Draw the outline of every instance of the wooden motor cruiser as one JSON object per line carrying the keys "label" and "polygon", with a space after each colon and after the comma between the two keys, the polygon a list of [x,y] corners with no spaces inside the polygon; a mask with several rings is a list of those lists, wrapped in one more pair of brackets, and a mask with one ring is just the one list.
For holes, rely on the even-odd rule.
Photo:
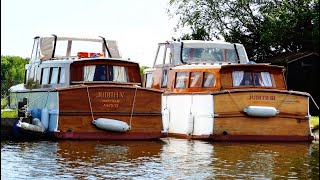
{"label": "wooden motor cruiser", "polygon": [[164,129],[173,137],[222,141],[226,140],[235,141],[310,141],[314,139],[310,127],[309,101],[310,95],[304,92],[286,90],[286,86],[283,67],[267,64],[257,64],[248,60],[245,49],[241,44],[233,44],[225,42],[193,41],[185,41],[160,43],[158,49],[153,67],[145,70],[145,79],[144,86],[165,91],[162,98],[162,108]]}
{"label": "wooden motor cruiser", "polygon": [[10,108],[18,108],[20,118],[17,122],[15,128],[19,130],[16,134],[20,136],[29,137],[25,133],[40,137],[49,137],[61,139],[86,139],[109,140],[134,140],[157,139],[167,136],[163,129],[161,114],[161,98],[163,90],[153,90],[141,87],[142,86],[139,64],[126,59],[122,59],[116,41],[106,39],[102,37],[90,39],[86,38],[60,37],[54,35],[50,37],[35,37],[34,46],[30,62],[25,66],[25,83],[10,87]]}

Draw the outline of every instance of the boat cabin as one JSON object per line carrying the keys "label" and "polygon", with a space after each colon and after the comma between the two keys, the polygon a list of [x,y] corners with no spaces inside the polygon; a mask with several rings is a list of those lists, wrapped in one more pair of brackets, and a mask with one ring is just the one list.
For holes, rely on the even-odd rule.
{"label": "boat cabin", "polygon": [[65,87],[75,84],[91,84],[112,83],[116,82],[130,85],[134,84],[141,85],[141,79],[139,72],[139,64],[125,59],[121,59],[121,55],[118,48],[117,42],[113,40],[107,40],[102,37],[99,39],[60,37],[54,35],[51,37],[35,37],[34,44],[30,61],[25,67],[25,74],[24,89],[35,89]]}
{"label": "boat cabin", "polygon": [[164,89],[166,93],[208,93],[214,91],[219,91],[223,89],[264,88],[284,89],[286,88],[282,66],[274,66],[267,64],[257,64],[248,60],[244,47],[240,44],[235,44],[224,42],[190,41],[183,41],[181,42],[175,42],[159,43],[157,54],[154,63],[153,67],[145,70],[145,78],[144,86],[149,88]]}

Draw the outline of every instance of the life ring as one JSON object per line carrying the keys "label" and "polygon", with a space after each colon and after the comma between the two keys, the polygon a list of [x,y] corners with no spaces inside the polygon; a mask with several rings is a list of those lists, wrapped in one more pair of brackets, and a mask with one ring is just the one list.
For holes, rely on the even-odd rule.
{"label": "life ring", "polygon": [[79,58],[83,58],[94,57],[102,57],[105,55],[102,53],[88,52],[78,52],[77,55]]}

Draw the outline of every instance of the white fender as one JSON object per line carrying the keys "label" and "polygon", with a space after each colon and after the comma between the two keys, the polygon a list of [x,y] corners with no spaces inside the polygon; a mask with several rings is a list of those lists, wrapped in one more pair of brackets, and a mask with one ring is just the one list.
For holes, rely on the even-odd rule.
{"label": "white fender", "polygon": [[43,129],[45,129],[42,123],[41,123],[40,119],[37,118],[33,118],[32,120],[32,124],[42,128]]}
{"label": "white fender", "polygon": [[42,134],[45,130],[44,128],[31,124],[25,122],[21,122],[21,121],[17,123],[17,127],[19,127],[23,129],[36,132],[41,132]]}
{"label": "white fender", "polygon": [[170,120],[169,111],[168,109],[164,109],[162,112],[163,127],[164,132],[168,132],[169,128],[169,124]]}
{"label": "white fender", "polygon": [[47,108],[43,108],[45,109],[42,109],[41,114],[41,123],[42,123],[44,128],[46,129],[44,130],[47,130],[49,126],[49,112]]}
{"label": "white fender", "polygon": [[250,116],[267,117],[272,117],[279,113],[279,109],[278,111],[277,109],[273,107],[263,106],[249,106],[243,110],[246,113]]}
{"label": "white fender", "polygon": [[127,123],[122,121],[111,119],[103,118],[99,118],[91,122],[97,127],[101,129],[107,130],[108,131],[125,132],[129,129],[129,127]]}
{"label": "white fender", "polygon": [[189,135],[192,135],[193,134],[194,124],[194,116],[190,113],[188,117],[188,121],[186,133]]}

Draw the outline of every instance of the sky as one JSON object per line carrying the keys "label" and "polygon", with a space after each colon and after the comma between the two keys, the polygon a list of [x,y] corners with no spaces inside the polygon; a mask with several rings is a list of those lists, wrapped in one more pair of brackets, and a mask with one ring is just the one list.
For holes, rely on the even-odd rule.
{"label": "sky", "polygon": [[50,0],[1,0],[1,55],[19,56],[25,58],[30,57],[33,43],[34,36],[55,34],[59,36],[92,37],[104,36],[107,39],[116,40],[123,58],[129,58],[133,61],[137,62],[142,66],[152,66],[157,48],[158,43],[173,39],[171,37],[181,37],[173,30],[176,22],[167,15],[166,10],[169,0]]}

